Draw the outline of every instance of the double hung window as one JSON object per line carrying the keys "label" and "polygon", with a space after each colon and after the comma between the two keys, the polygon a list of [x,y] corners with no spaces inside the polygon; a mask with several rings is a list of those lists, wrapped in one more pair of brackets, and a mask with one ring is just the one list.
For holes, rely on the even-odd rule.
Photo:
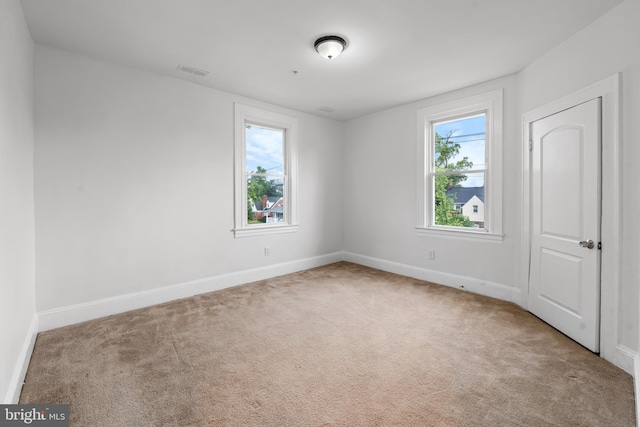
{"label": "double hung window", "polygon": [[235,233],[236,237],[273,233],[296,231],[297,221],[296,211],[297,163],[297,119],[245,105],[235,104]]}
{"label": "double hung window", "polygon": [[464,233],[468,236],[500,239],[502,230],[502,90],[450,103],[418,110],[418,150],[419,154],[418,203],[418,230],[423,233],[458,234]]}

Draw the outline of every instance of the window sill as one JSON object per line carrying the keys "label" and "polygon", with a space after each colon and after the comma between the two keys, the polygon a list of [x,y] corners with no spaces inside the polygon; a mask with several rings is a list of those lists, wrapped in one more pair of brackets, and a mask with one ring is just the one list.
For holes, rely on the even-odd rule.
{"label": "window sill", "polygon": [[419,236],[435,235],[442,236],[465,238],[488,240],[498,241],[502,241],[504,236],[503,234],[490,233],[485,230],[473,229],[461,229],[450,227],[445,227],[439,228],[431,227],[427,228],[423,227],[415,227]]}
{"label": "window sill", "polygon": [[235,238],[249,237],[256,236],[273,234],[288,233],[298,232],[298,225],[292,225],[288,224],[286,225],[276,225],[262,226],[258,225],[254,226],[250,226],[246,228],[232,230],[234,233]]}

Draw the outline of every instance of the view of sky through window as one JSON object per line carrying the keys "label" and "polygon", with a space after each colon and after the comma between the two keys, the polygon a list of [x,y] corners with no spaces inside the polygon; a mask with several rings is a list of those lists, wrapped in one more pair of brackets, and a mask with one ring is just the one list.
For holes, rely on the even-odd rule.
{"label": "view of sky through window", "polygon": [[259,166],[265,169],[267,174],[284,174],[284,131],[281,129],[273,129],[251,124],[247,124],[245,129],[246,135],[246,173],[253,173],[257,172]]}
{"label": "view of sky through window", "polygon": [[[449,159],[449,163],[456,163],[466,157],[474,165],[469,169],[486,169],[485,135],[486,119],[485,113],[472,116],[463,118],[434,124],[434,132],[444,138],[450,135],[450,140],[454,143],[459,145],[459,152]],[[483,175],[469,174],[467,180],[459,183],[460,186],[467,187],[480,187],[484,185]]]}

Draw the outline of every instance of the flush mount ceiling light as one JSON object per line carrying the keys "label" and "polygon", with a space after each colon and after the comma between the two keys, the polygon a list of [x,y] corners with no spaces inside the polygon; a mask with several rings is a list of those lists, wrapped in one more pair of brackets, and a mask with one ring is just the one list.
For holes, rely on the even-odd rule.
{"label": "flush mount ceiling light", "polygon": [[320,38],[315,41],[314,46],[317,52],[323,57],[329,59],[333,59],[340,55],[346,47],[346,40],[338,36],[333,35],[329,35]]}

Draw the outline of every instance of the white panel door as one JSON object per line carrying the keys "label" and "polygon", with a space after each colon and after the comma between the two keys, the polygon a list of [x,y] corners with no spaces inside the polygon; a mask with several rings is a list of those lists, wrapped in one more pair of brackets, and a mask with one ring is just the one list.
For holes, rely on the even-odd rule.
{"label": "white panel door", "polygon": [[599,248],[601,216],[600,188],[601,152],[601,100],[598,98],[539,120],[531,124],[531,259],[529,287],[529,308],[532,313],[592,351],[599,352],[600,300],[600,252]]}

